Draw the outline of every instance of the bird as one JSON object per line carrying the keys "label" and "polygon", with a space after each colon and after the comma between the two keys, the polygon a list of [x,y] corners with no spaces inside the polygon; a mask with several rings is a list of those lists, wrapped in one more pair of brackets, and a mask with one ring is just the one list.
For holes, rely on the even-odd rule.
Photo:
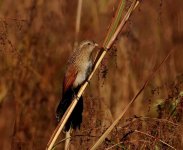
{"label": "bird", "polygon": [[[84,40],[79,44],[71,54],[68,60],[66,69],[63,81],[62,96],[62,97],[58,105],[56,112],[56,118],[58,122],[60,121],[67,109],[70,105],[71,104],[73,99],[77,94],[79,90],[82,85],[87,79],[92,70],[93,65],[92,54],[93,50],[99,45],[93,41],[88,40]],[[64,129],[67,133],[71,128],[74,129],[80,128],[80,126],[82,122],[83,102],[83,97],[81,96],[78,101],[73,111],[67,121],[65,125]]]}

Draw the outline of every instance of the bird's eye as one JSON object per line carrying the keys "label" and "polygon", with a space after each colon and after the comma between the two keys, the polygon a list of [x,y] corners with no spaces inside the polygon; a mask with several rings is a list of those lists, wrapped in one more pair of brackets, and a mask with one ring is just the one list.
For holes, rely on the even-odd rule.
{"label": "bird's eye", "polygon": [[91,45],[89,42],[88,45]]}

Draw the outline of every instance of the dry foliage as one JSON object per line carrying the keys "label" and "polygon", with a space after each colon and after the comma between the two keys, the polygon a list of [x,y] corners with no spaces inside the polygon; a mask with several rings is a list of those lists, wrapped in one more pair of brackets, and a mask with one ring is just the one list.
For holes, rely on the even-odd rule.
{"label": "dry foliage", "polygon": [[[183,100],[182,96],[183,86],[183,66],[182,62],[183,52],[183,19],[183,3],[181,0],[173,1],[157,0],[155,1],[142,1],[139,9],[135,12],[118,39],[114,48],[110,50],[106,57],[103,61],[99,71],[93,78],[84,95],[85,99],[83,118],[83,123],[80,130],[78,130],[72,134],[71,143],[71,148],[76,149],[86,149],[90,147],[113,121],[128,103],[142,84],[151,70],[152,67],[160,62],[170,49],[175,49],[174,53],[144,91],[128,112],[125,119],[120,122],[105,141],[100,149],[109,148],[117,144],[113,149],[171,149],[171,146],[177,149],[182,149],[183,145],[182,113],[183,109]],[[61,88],[65,65],[69,54],[72,50],[75,38],[75,17],[77,1],[69,0],[55,0],[51,2],[47,0],[1,0],[0,3],[0,141],[1,149],[36,149],[40,150],[44,149],[52,132],[56,125],[55,116],[55,110],[61,95]],[[115,1],[111,0],[108,1],[104,0],[96,1],[88,0],[83,2],[83,10],[81,20],[81,26],[79,40],[86,39],[93,39],[101,44],[107,31],[108,25],[114,14]],[[60,143],[58,148],[63,146]],[[64,137],[62,134],[60,140]]]}

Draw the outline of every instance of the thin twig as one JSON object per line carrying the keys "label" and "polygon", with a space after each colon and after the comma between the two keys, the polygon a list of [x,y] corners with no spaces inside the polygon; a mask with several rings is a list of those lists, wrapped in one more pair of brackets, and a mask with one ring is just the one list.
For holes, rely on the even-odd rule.
{"label": "thin twig", "polygon": [[113,148],[123,143],[124,142],[121,142],[117,143],[105,149],[106,150],[112,149]]}
{"label": "thin twig", "polygon": [[149,134],[138,130],[134,130],[134,132],[142,134],[150,137],[157,140],[167,146],[175,150],[177,150],[175,148],[162,140],[155,137]]}
{"label": "thin twig", "polygon": [[[147,119],[145,120],[150,119],[148,120],[152,119],[150,120],[155,120],[159,122],[165,122],[173,125],[174,126],[180,126],[180,125],[166,119],[155,118],[147,117],[139,117],[139,119],[145,119],[143,120]],[[138,119],[138,118],[137,117],[137,119]]]}
{"label": "thin twig", "polygon": [[65,141],[72,138],[71,136],[67,137],[66,137],[55,144],[52,148],[53,149],[60,144]]}

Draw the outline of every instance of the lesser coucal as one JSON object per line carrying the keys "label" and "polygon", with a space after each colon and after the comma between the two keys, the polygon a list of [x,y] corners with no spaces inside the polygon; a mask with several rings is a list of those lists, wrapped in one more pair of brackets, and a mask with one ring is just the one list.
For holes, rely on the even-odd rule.
{"label": "lesser coucal", "polygon": [[[95,42],[86,40],[80,43],[71,55],[68,61],[67,67],[65,73],[63,84],[62,98],[57,108],[56,113],[56,117],[58,121],[60,120],[71,103],[73,98],[78,92],[81,86],[87,79],[92,69],[93,62],[92,61],[92,52],[96,46],[99,46]],[[83,97],[81,96],[77,104],[65,125],[65,131],[67,131],[71,128],[76,129],[77,127],[79,128],[82,121],[83,103]]]}

